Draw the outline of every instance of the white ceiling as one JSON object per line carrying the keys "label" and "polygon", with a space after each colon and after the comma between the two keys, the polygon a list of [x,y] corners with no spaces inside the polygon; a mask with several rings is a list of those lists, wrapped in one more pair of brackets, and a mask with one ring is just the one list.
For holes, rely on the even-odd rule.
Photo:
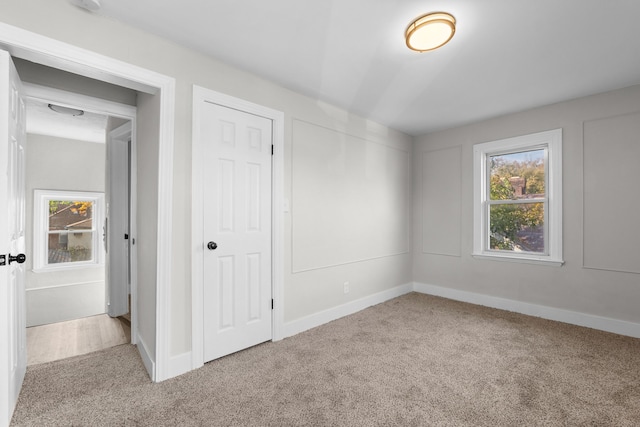
{"label": "white ceiling", "polygon": [[[163,36],[317,99],[329,102],[407,133],[417,135],[551,103],[640,83],[640,1],[635,0],[231,0],[101,0],[102,8],[98,13]],[[432,11],[447,11],[457,18],[457,32],[451,42],[439,50],[420,54],[405,48],[403,32],[413,18]]]}
{"label": "white ceiling", "polygon": [[85,111],[83,115],[79,116],[74,116],[62,114],[51,110],[46,102],[31,98],[26,98],[26,129],[27,133],[52,136],[62,138],[98,143],[105,143],[106,139],[107,116],[93,113]]}

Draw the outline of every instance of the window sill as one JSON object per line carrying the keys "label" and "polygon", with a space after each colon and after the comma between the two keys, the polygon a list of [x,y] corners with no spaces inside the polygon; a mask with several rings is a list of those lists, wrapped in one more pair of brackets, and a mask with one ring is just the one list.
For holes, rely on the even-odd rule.
{"label": "window sill", "polygon": [[481,259],[510,262],[531,264],[551,266],[556,267],[560,267],[564,264],[564,260],[558,259],[554,259],[538,257],[533,257],[517,256],[498,254],[476,253],[471,254],[474,258]]}

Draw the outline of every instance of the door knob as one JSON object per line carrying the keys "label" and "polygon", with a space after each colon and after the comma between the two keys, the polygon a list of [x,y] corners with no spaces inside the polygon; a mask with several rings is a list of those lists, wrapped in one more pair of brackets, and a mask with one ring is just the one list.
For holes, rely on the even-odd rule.
{"label": "door knob", "polygon": [[26,261],[26,257],[25,254],[19,254],[15,256],[9,254],[8,259],[9,266],[14,261],[20,264],[24,263]]}
{"label": "door knob", "polygon": [[210,250],[215,250],[217,247],[217,243],[210,241],[209,243],[208,241],[207,248]]}

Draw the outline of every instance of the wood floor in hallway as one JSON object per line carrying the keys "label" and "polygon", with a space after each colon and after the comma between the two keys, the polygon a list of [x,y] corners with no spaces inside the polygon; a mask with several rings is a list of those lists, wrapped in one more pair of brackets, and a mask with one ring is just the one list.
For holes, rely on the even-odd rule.
{"label": "wood floor in hallway", "polygon": [[51,324],[31,327],[27,328],[27,365],[33,365],[66,358],[96,351],[130,342],[130,328],[125,321],[103,314],[85,318]]}

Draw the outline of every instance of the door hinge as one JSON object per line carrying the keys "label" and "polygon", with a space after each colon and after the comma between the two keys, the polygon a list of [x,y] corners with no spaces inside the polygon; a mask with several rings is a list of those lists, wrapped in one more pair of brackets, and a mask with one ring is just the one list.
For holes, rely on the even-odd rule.
{"label": "door hinge", "polygon": [[[5,266],[6,264],[6,255],[2,254],[4,255],[0,255],[0,266]],[[272,302],[273,304],[273,299]]]}
{"label": "door hinge", "polygon": [[129,239],[129,234],[125,233],[124,235],[124,239],[127,240]]}
{"label": "door hinge", "polygon": [[270,154],[274,155],[274,145],[270,146],[272,147],[272,151],[271,149],[272,153]]}
{"label": "door hinge", "polygon": [[271,308],[273,311],[274,307],[274,301],[272,298],[271,303]]}

